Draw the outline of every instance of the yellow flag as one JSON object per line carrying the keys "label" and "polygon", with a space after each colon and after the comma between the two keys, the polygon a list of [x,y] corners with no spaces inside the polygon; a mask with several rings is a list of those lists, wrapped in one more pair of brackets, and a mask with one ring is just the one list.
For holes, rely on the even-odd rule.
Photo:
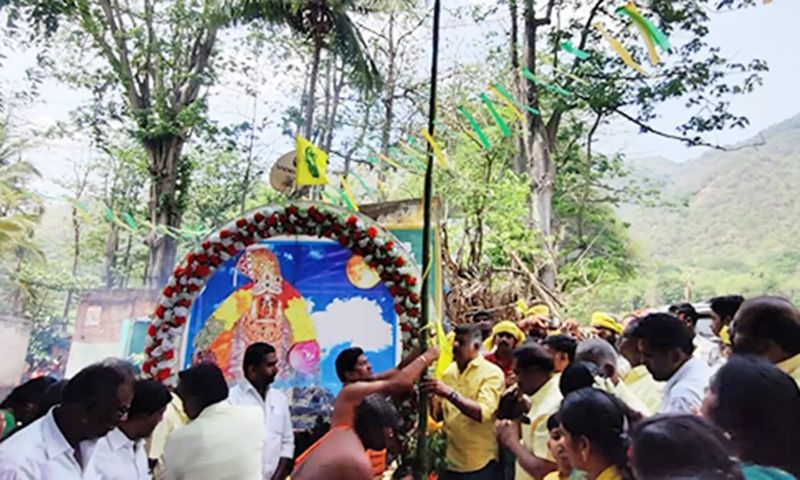
{"label": "yellow flag", "polygon": [[440,353],[435,370],[435,375],[437,379],[441,379],[445,371],[453,361],[453,347],[455,336],[453,332],[449,334],[445,334],[444,326],[441,318],[437,318],[435,326],[436,330],[436,342]]}
{"label": "yellow flag", "polygon": [[329,183],[326,175],[328,155],[299,134],[296,138],[296,185],[324,185]]}

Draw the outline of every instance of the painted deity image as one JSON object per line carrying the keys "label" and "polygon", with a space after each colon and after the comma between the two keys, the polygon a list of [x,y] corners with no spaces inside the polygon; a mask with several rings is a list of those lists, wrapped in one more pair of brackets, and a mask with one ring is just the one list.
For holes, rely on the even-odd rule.
{"label": "painted deity image", "polygon": [[248,345],[258,342],[266,342],[275,347],[279,362],[279,379],[299,376],[315,376],[319,371],[320,349],[315,328],[306,307],[306,302],[298,291],[282,277],[278,259],[271,249],[263,245],[255,245],[248,248],[237,261],[234,275],[243,275],[251,281],[231,294],[219,305],[195,340],[195,361],[213,361],[222,369],[228,380],[239,380],[242,376],[242,365],[244,353]]}

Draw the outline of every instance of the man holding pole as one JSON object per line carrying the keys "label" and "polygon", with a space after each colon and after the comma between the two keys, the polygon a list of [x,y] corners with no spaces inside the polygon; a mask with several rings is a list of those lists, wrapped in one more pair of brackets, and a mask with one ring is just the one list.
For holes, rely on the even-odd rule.
{"label": "man holding pole", "polygon": [[447,471],[443,480],[488,480],[497,478],[500,473],[498,465],[498,447],[493,432],[494,413],[497,409],[505,383],[503,371],[480,355],[482,336],[479,328],[473,324],[456,326],[453,353],[455,361],[446,370],[441,381],[432,379],[425,380],[421,388],[432,395],[432,415],[436,420],[444,422],[444,430],[447,437],[446,455],[447,459]]}

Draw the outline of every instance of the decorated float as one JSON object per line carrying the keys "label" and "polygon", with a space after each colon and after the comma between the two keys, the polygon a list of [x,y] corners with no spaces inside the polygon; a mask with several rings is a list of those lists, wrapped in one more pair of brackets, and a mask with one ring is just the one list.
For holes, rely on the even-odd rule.
{"label": "decorated float", "polygon": [[143,372],[168,384],[176,384],[178,371],[200,361],[210,361],[219,365],[231,383],[241,378],[243,354],[248,344],[261,341],[271,343],[278,352],[281,369],[275,384],[290,400],[296,430],[311,430],[318,421],[327,419],[341,385],[334,366],[336,356],[344,349],[354,345],[363,348],[377,372],[393,367],[419,333],[421,272],[412,253],[391,233],[366,216],[329,205],[298,202],[280,206],[266,206],[234,220],[199,243],[175,269],[158,302],[149,330]]}

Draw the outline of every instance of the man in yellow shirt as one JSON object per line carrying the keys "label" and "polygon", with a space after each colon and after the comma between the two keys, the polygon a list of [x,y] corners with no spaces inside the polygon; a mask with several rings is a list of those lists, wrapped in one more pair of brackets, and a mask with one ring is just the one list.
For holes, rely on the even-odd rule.
{"label": "man in yellow shirt", "polygon": [[654,379],[644,363],[644,358],[638,346],[638,340],[630,335],[641,320],[637,318],[628,323],[620,339],[618,347],[620,353],[630,364],[632,368],[622,379],[629,391],[643,402],[650,412],[657,412],[662,404],[664,383],[658,382]]}
{"label": "man in yellow shirt", "polygon": [[480,355],[482,337],[480,329],[474,324],[456,326],[453,350],[454,361],[445,371],[441,381],[431,379],[424,382],[422,388],[433,395],[432,413],[436,420],[443,420],[446,437],[446,448],[447,470],[442,480],[492,480],[498,477],[498,449],[493,430],[494,415],[505,383],[503,371]]}
{"label": "man in yellow shirt", "polygon": [[257,407],[235,406],[227,402],[229,390],[221,370],[214,364],[207,363],[194,366],[181,372],[176,394],[181,398],[185,412],[190,421],[187,425],[174,430],[167,441],[164,451],[166,480],[187,480],[204,479],[227,480],[257,480],[262,478],[262,455],[266,435],[263,411]]}
{"label": "man in yellow shirt", "polygon": [[173,391],[171,394],[171,401],[168,405],[161,421],[151,435],[147,448],[149,460],[151,464],[156,464],[153,468],[153,477],[157,480],[163,480],[165,475],[164,468],[164,459],[163,454],[165,446],[169,437],[176,428],[186,425],[189,421],[183,409],[183,404],[180,398]]}
{"label": "man in yellow shirt", "polygon": [[[528,343],[514,351],[515,363],[514,370],[518,380],[517,389],[506,393],[517,396],[521,400],[529,396],[529,409],[526,419],[508,420],[498,420],[495,430],[499,441],[513,453],[517,460],[515,480],[525,480],[540,479],[558,468],[548,447],[549,433],[547,426],[547,419],[558,410],[562,397],[559,387],[559,376],[554,373],[553,359],[543,347],[534,343]],[[525,425],[521,425],[521,420],[527,421]]]}
{"label": "man in yellow shirt", "polygon": [[748,300],[742,304],[734,319],[733,337],[734,351],[738,353],[750,353],[759,355],[767,359],[792,377],[800,385],[800,310],[785,298],[765,296]]}

